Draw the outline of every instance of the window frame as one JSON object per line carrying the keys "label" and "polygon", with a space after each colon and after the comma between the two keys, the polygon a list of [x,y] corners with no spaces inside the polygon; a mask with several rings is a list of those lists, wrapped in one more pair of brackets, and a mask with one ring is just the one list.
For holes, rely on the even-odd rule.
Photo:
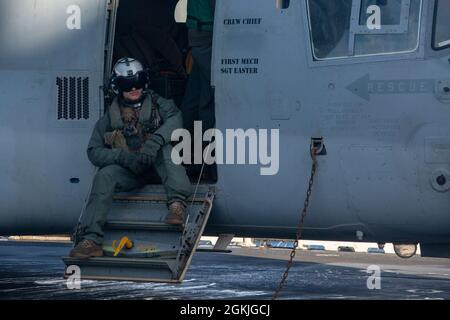
{"label": "window frame", "polygon": [[432,33],[432,43],[431,43],[433,51],[441,51],[450,48],[450,35],[448,40],[445,40],[449,43],[441,47],[438,47],[437,45],[436,38],[437,24],[437,20],[438,8],[441,0],[436,0],[434,6],[433,14]]}
{"label": "window frame", "polygon": [[[349,44],[348,55],[339,57],[321,58],[316,57],[314,47],[314,42],[312,36],[312,30],[309,0],[305,1],[305,22],[306,30],[310,43],[309,48],[311,60],[315,65],[319,64],[332,65],[347,63],[344,61],[354,61],[357,59],[363,62],[367,60],[374,61],[372,60],[383,61],[397,59],[403,59],[406,57],[423,57],[424,53],[421,47],[424,37],[423,19],[425,18],[424,1],[420,0],[420,6],[416,45],[413,49],[403,51],[378,53],[370,54],[354,55],[354,40],[357,35],[363,33],[353,33],[352,29],[355,22],[351,20],[349,30],[349,42],[353,44],[351,49]],[[362,0],[352,0],[352,9],[351,16],[353,19],[355,9],[358,9],[358,19],[356,22],[359,28],[359,15],[361,11]],[[364,32],[364,34],[387,34],[385,30],[372,30]],[[395,33],[403,33],[401,29],[403,25],[399,24],[394,26],[386,25],[388,27],[392,27],[396,28]],[[402,0],[402,4],[406,1],[410,4],[411,0],[406,0]],[[409,15],[408,17],[408,24],[409,22]]]}
{"label": "window frame", "polygon": [[411,0],[401,0],[400,24],[396,25],[382,25],[382,29],[378,30],[368,30],[366,26],[360,25],[361,12],[363,0],[352,1],[352,5],[351,20],[349,32],[349,37],[348,52],[352,57],[355,56],[355,41],[357,35],[375,35],[398,34],[408,34],[408,29],[409,21],[411,4]]}

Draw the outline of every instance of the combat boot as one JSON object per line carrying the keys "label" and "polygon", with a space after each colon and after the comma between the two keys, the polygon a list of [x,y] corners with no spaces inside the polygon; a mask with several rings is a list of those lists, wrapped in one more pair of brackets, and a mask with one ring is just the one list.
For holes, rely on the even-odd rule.
{"label": "combat boot", "polygon": [[185,215],[185,206],[183,203],[179,202],[174,202],[169,205],[169,213],[166,217],[164,223],[172,225],[182,225],[184,221]]}
{"label": "combat boot", "polygon": [[72,249],[69,255],[70,257],[82,259],[87,259],[91,257],[102,257],[103,255],[103,251],[101,246],[96,244],[95,242],[91,240],[85,239],[80,242],[76,247]]}

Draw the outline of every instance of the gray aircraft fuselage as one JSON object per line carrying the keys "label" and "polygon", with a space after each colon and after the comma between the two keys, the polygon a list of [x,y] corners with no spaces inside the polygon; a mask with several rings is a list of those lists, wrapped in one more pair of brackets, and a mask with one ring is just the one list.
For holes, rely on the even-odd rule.
{"label": "gray aircraft fuselage", "polygon": [[[323,137],[326,154],[318,157],[319,167],[312,194],[303,237],[310,239],[415,243],[450,243],[450,48],[444,44],[439,50],[433,49],[436,1],[401,0],[399,9],[382,8],[380,15],[392,13],[386,20],[392,20],[386,28],[364,30],[366,18],[365,6],[375,1],[349,0],[348,15],[360,15],[362,23],[346,23],[329,49],[315,32],[317,27],[315,19],[325,19],[332,12],[316,8],[308,1],[290,1],[288,9],[276,8],[276,0],[217,0],[213,42],[212,83],[215,87],[217,128],[223,132],[227,129],[279,129],[279,171],[273,175],[261,175],[261,165],[219,165],[214,206],[205,234],[212,235],[227,233],[248,237],[293,238],[306,194],[311,166],[310,148],[311,138]],[[94,125],[104,111],[103,85],[111,67],[110,54],[117,2],[104,0],[20,0],[0,0],[0,173],[0,234],[42,234],[71,232],[76,224],[95,170],[86,157],[86,147]]]}

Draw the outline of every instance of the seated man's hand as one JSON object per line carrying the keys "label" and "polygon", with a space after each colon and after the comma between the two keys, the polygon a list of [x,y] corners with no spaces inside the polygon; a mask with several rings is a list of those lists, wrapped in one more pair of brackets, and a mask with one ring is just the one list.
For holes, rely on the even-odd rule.
{"label": "seated man's hand", "polygon": [[153,157],[143,153],[137,153],[137,158],[139,163],[147,168],[148,168],[154,164],[156,159],[156,157]]}
{"label": "seated man's hand", "polygon": [[126,151],[130,151],[125,138],[121,131],[117,130],[116,130],[112,132],[106,132],[104,136],[105,144],[113,148],[114,149],[121,149]]}
{"label": "seated man's hand", "polygon": [[116,132],[117,131],[112,131],[114,132],[106,132],[104,136],[104,141],[105,145],[112,147],[114,143]]}
{"label": "seated man's hand", "polygon": [[131,171],[136,175],[139,176],[145,173],[146,170],[147,172],[148,167],[142,164],[139,160],[134,160],[136,161],[131,162],[128,168]]}
{"label": "seated man's hand", "polygon": [[118,156],[117,160],[117,164],[132,171],[134,174],[139,175],[143,174],[148,168],[148,167],[143,164],[140,160],[138,155],[133,153],[128,152],[124,150],[121,150]]}
{"label": "seated man's hand", "polygon": [[161,136],[157,134],[151,134],[146,140],[143,144],[140,151],[142,154],[147,156],[152,159],[156,159],[157,155],[158,152],[165,143],[164,138]]}
{"label": "seated man's hand", "polygon": [[129,150],[126,139],[121,131],[117,131],[114,142],[113,147],[113,148],[120,149],[124,150],[129,151]]}

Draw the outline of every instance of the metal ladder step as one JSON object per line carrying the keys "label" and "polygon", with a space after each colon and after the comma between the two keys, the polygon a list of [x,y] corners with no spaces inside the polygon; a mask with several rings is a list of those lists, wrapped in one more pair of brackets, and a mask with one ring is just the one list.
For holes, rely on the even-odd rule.
{"label": "metal ladder step", "polygon": [[[209,217],[214,197],[214,189],[206,186],[200,186],[195,199],[191,198],[188,202],[188,216],[183,226],[166,225],[163,221],[168,212],[166,204],[166,198],[163,186],[154,185],[124,193],[116,193],[104,227],[103,257],[94,258],[83,260],[66,257],[62,259],[67,266],[76,265],[81,269],[81,279],[115,280],[161,282],[181,282],[184,278]],[[123,248],[118,251],[117,246],[125,237],[133,242],[132,248]]]}
{"label": "metal ladder step", "polygon": [[181,226],[173,225],[169,225],[159,222],[148,222],[126,221],[127,220],[121,221],[117,221],[113,220],[111,221],[107,221],[105,225],[105,229],[124,230],[136,230],[159,231],[169,231],[182,233],[183,227]]}
{"label": "metal ladder step", "polygon": [[151,267],[159,268],[170,269],[169,262],[165,260],[152,259],[138,258],[129,258],[107,257],[98,257],[87,259],[79,259],[67,257],[68,258],[64,258],[64,261],[72,264],[76,264],[80,266],[113,266],[118,267],[122,266],[126,267],[131,266],[138,268],[142,268]]}
{"label": "metal ladder step", "polygon": [[[81,268],[81,279],[104,280],[141,281],[148,282],[179,282],[173,276],[174,261],[170,261],[154,259],[106,257],[91,258],[85,260],[70,258],[62,258],[66,266],[75,265]],[[66,272],[64,276],[66,278],[71,275]]]}

